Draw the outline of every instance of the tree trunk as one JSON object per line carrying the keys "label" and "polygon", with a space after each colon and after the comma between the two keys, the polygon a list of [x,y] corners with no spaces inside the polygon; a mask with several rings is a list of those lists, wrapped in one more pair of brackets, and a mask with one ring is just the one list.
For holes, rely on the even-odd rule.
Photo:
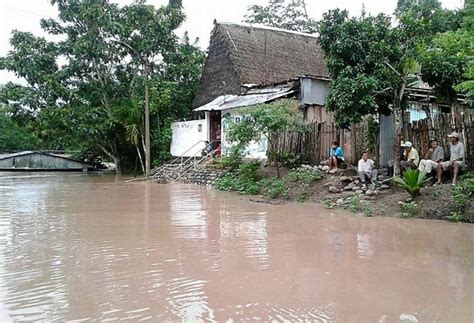
{"label": "tree trunk", "polygon": [[393,111],[395,118],[395,132],[394,153],[394,175],[399,175],[400,173],[400,151],[401,147],[400,144],[403,139],[402,138],[402,122],[401,113],[402,113],[399,108],[394,107],[394,111]]}
{"label": "tree trunk", "polygon": [[280,178],[281,177],[280,172],[280,168],[279,161],[278,159],[280,158],[277,158],[275,162],[276,162],[276,166],[277,178]]}
{"label": "tree trunk", "polygon": [[116,173],[117,175],[121,175],[122,172],[121,167],[121,163],[119,158],[114,156],[112,158],[116,166]]}
{"label": "tree trunk", "polygon": [[394,175],[400,175],[400,144],[403,139],[402,135],[403,127],[403,118],[402,102],[406,86],[406,82],[404,78],[400,88],[399,92],[395,92],[395,99],[393,103],[393,111],[395,119],[395,132],[394,155]]}
{"label": "tree trunk", "polygon": [[116,167],[116,172],[118,175],[121,174],[121,164],[120,157],[116,152],[116,147],[112,147],[110,150],[106,148],[106,147],[99,143],[97,143],[97,146],[107,155],[112,159]]}
{"label": "tree trunk", "polygon": [[137,152],[140,162],[140,164],[143,174],[145,174],[145,167],[143,162],[143,158],[142,157],[141,152],[138,145],[136,145],[136,148]]}
{"label": "tree trunk", "polygon": [[277,174],[277,178],[280,178],[280,164],[279,166],[280,156],[279,152],[276,148],[275,150],[276,144],[271,141],[271,140],[267,138],[269,142],[268,155],[269,161],[271,165],[272,160],[275,164]]}
{"label": "tree trunk", "polygon": [[149,68],[147,64],[145,67],[145,177],[149,177],[151,173],[151,159],[150,152],[151,154],[150,143],[150,105],[149,82]]}

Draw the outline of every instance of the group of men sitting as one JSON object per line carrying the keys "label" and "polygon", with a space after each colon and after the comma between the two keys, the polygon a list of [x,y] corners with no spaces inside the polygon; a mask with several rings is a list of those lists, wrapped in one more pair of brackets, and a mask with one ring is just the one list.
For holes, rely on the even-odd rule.
{"label": "group of men sitting", "polygon": [[[455,132],[448,135],[451,141],[449,146],[450,157],[448,161],[445,161],[445,151],[439,144],[437,139],[433,138],[430,141],[431,148],[425,154],[425,158],[420,160],[418,151],[414,148],[412,143],[408,141],[402,142],[401,149],[402,147],[400,166],[402,173],[408,170],[414,169],[418,169],[422,172],[429,174],[436,170],[437,173],[435,186],[441,184],[443,171],[453,170],[453,176],[452,185],[456,184],[458,174],[460,169],[465,164],[465,150],[464,145],[460,140],[460,135]],[[378,174],[374,161],[369,158],[369,153],[365,151],[358,163],[358,175],[363,185],[368,181],[376,181]],[[337,142],[333,142],[331,147],[330,156],[327,162],[329,168],[328,173],[337,173],[339,165],[344,161],[344,152]]]}
{"label": "group of men sitting", "polygon": [[460,168],[464,167],[465,159],[465,149],[464,145],[460,140],[460,135],[456,131],[447,136],[451,140],[449,147],[450,157],[448,161],[445,161],[445,150],[439,144],[438,140],[434,138],[430,140],[431,147],[425,154],[425,158],[420,160],[418,152],[416,150],[410,142],[406,142],[401,146],[404,148],[403,157],[404,157],[400,164],[402,171],[413,169],[418,169],[422,172],[429,174],[435,170],[437,174],[437,180],[435,185],[441,184],[443,171],[453,170],[453,176],[452,185],[456,185],[456,183]]}

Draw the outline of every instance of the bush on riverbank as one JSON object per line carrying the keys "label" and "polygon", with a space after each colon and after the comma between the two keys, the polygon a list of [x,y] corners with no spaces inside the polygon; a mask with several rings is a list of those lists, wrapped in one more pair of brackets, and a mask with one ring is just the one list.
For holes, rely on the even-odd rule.
{"label": "bush on riverbank", "polygon": [[450,220],[456,222],[474,222],[472,207],[473,202],[472,200],[474,193],[474,173],[469,173],[462,177],[458,185],[452,189],[452,201],[451,205],[452,211],[448,218]]}
{"label": "bush on riverbank", "polygon": [[307,200],[310,194],[309,190],[312,183],[313,183],[325,177],[320,170],[310,167],[302,167],[290,171],[286,177],[280,178],[273,176],[266,176],[261,173],[261,163],[253,161],[240,164],[239,167],[231,171],[219,180],[214,185],[216,189],[227,191],[236,191],[241,194],[250,195],[256,195],[260,194],[272,199],[289,199],[290,195],[296,195],[297,200],[303,202]]}

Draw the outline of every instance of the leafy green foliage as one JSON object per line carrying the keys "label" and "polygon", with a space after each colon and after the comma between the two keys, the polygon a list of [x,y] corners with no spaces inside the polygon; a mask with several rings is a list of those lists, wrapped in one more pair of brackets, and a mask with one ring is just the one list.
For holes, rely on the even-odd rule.
{"label": "leafy green foliage", "polygon": [[260,178],[258,174],[258,171],[261,166],[259,162],[255,161],[256,162],[242,163],[237,170],[232,173],[227,174],[216,182],[215,185],[217,189],[229,191],[237,191],[242,194],[254,195],[259,193],[261,187]]}
{"label": "leafy green foliage", "polygon": [[267,104],[263,104],[242,108],[241,112],[244,117],[240,123],[236,123],[229,120],[229,129],[227,133],[228,138],[231,142],[235,142],[240,147],[244,147],[253,141],[257,141],[266,138],[269,145],[267,151],[268,160],[275,163],[277,171],[277,177],[280,177],[279,166],[281,159],[281,151],[277,148],[278,135],[286,131],[305,131],[305,127],[303,123],[302,116],[292,106],[291,101],[287,100],[281,100]]}
{"label": "leafy green foliage", "polygon": [[254,162],[244,163],[240,165],[238,173],[237,188],[237,192],[244,194],[256,194],[259,192],[260,188],[258,181],[259,180],[258,171],[261,166],[259,162],[255,161]]}
{"label": "leafy green foliage", "polygon": [[317,181],[322,179],[325,177],[323,172],[318,169],[317,169],[310,167],[303,167],[298,169],[290,171],[288,175],[288,180],[292,182],[296,182],[304,184],[310,184]]}
{"label": "leafy green foliage", "polygon": [[13,150],[29,150],[41,148],[41,143],[39,139],[35,136],[27,129],[18,125],[10,115],[0,108],[0,152],[4,151]]}
{"label": "leafy green foliage", "polygon": [[374,211],[373,209],[367,206],[363,208],[363,215],[366,217],[373,217]]}
{"label": "leafy green foliage", "polygon": [[324,14],[319,26],[320,44],[325,53],[328,69],[333,79],[331,91],[327,99],[326,106],[329,110],[334,112],[337,123],[343,127],[347,127],[354,122],[360,122],[365,115],[377,113],[388,113],[390,103],[397,114],[401,109],[406,96],[405,89],[408,83],[415,78],[412,74],[417,72],[417,65],[414,59],[423,43],[423,26],[411,16],[403,16],[397,27],[392,27],[390,17],[382,14],[375,16],[349,17],[348,12],[337,9]]}
{"label": "leafy green foliage", "polygon": [[467,214],[468,210],[467,209],[469,205],[474,194],[474,176],[470,174],[462,178],[458,185],[453,188],[452,193],[453,202],[452,202],[451,206],[453,210],[448,218],[450,221],[459,222],[464,221],[469,222],[473,222],[474,218],[468,218]]}
{"label": "leafy green foliage", "polygon": [[[429,84],[434,87],[436,96],[452,104],[456,99],[456,93],[455,86],[465,81],[465,76],[469,77],[468,71],[469,61],[472,65],[472,55],[474,55],[473,45],[474,41],[474,32],[470,31],[459,30],[444,33],[437,36],[434,40],[433,47],[428,50],[421,58],[423,78]],[[463,89],[461,85],[459,90]]]}
{"label": "leafy green foliage", "polygon": [[420,194],[420,190],[429,179],[426,178],[426,173],[415,170],[410,170],[403,173],[403,178],[399,177],[395,177],[394,180],[398,185],[406,190],[412,197],[416,197]]}
{"label": "leafy green foliage", "polygon": [[301,166],[302,162],[303,162],[303,158],[301,154],[296,154],[289,152],[282,152],[280,158],[280,159],[284,166],[290,169],[294,169],[300,166]]}
{"label": "leafy green foliage", "polygon": [[305,0],[270,0],[267,6],[254,5],[249,8],[246,16],[245,22],[252,24],[262,24],[267,26],[290,30],[311,33],[316,33],[316,21],[308,17],[307,13]]}
{"label": "leafy green foliage", "polygon": [[[0,69],[9,70],[28,81],[26,87],[9,83],[0,89],[0,100],[15,110],[15,116],[24,115],[29,117],[32,127],[41,139],[57,149],[67,148],[81,151],[84,155],[95,154],[99,150],[115,162],[119,171],[121,166],[132,167],[145,153],[143,122],[144,118],[145,96],[150,98],[152,138],[152,151],[158,163],[169,157],[168,153],[171,133],[169,129],[170,121],[187,117],[200,76],[204,55],[195,45],[190,43],[187,35],[179,42],[174,32],[185,19],[180,1],[170,1],[169,5],[156,8],[141,1],[122,7],[109,1],[88,0],[76,1],[50,0],[59,10],[58,20],[45,19],[40,22],[43,30],[61,40],[52,42],[29,33],[14,31],[11,38],[12,49],[6,57],[0,58]],[[67,58],[63,66],[57,63],[60,58]]]}
{"label": "leafy green foliage", "polygon": [[231,174],[226,174],[217,181],[214,185],[215,188],[219,190],[226,191],[231,191],[235,190],[235,179],[233,175]]}
{"label": "leafy green foliage", "polygon": [[356,213],[360,211],[361,209],[361,202],[358,196],[352,196],[348,198],[347,199],[346,206],[351,212]]}
{"label": "leafy green foliage", "polygon": [[323,206],[327,209],[335,209],[337,205],[335,201],[329,198],[322,200],[322,202]]}
{"label": "leafy green foliage", "polygon": [[474,4],[470,1],[466,1],[463,9],[458,12],[457,17],[459,22],[457,26],[453,26],[437,34],[428,50],[422,56],[422,79],[434,87],[436,95],[440,98],[452,103],[456,101],[456,95],[458,92],[466,94],[468,101],[472,102],[474,99],[474,37]]}
{"label": "leafy green foliage", "polygon": [[281,198],[282,199],[288,199],[290,196],[290,191],[294,190],[299,201],[304,203],[309,197],[309,188],[312,183],[323,178],[324,175],[317,169],[301,168],[290,172],[288,176],[282,179],[275,177],[261,177],[259,174],[260,164],[257,162],[251,162],[249,163],[243,163],[237,168],[231,171],[217,181],[214,185],[215,188],[226,191],[237,191],[242,194],[252,194],[250,195],[260,194],[273,199]]}
{"label": "leafy green foliage", "polygon": [[406,218],[417,216],[422,210],[421,206],[418,204],[414,202],[409,202],[411,203],[403,203],[401,206],[402,210],[401,217]]}
{"label": "leafy green foliage", "polygon": [[367,127],[365,128],[364,135],[364,149],[371,152],[375,152],[376,145],[376,141],[378,129],[376,122],[375,122],[373,117],[369,116],[367,119]]}
{"label": "leafy green foliage", "polygon": [[270,178],[266,178],[261,181],[260,184],[262,188],[261,190],[262,194],[268,197],[273,199],[280,198],[286,199],[289,198],[289,192],[290,190],[286,183],[282,179],[271,177]]}

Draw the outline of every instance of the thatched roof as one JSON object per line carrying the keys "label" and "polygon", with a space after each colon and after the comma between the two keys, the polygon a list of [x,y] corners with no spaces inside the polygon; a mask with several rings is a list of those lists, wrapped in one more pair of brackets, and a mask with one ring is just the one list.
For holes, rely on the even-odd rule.
{"label": "thatched roof", "polygon": [[310,75],[327,77],[328,73],[324,62],[322,50],[318,44],[315,36],[307,34],[292,32],[273,28],[255,27],[225,23],[215,23],[215,27],[211,35],[210,44],[201,82],[194,104],[196,106],[200,106],[209,102],[221,95],[228,94],[240,94],[242,86],[249,84],[256,85],[265,85],[276,84],[291,80],[303,75]]}

